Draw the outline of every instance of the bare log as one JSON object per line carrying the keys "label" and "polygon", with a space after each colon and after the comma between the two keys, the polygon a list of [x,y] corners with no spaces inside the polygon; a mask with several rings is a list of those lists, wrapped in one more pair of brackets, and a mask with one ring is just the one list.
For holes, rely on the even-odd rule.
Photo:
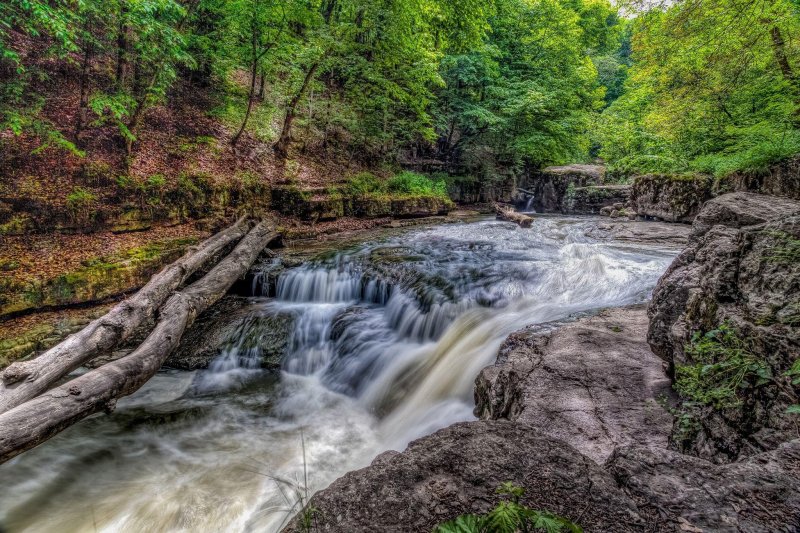
{"label": "bare log", "polygon": [[131,336],[136,329],[148,320],[189,277],[208,263],[228,245],[237,242],[244,237],[253,224],[243,217],[232,226],[216,234],[197,246],[190,248],[185,255],[153,277],[146,285],[133,296],[118,304],[105,315],[93,321],[84,328],[34,359],[13,363],[0,373],[0,413],[5,412],[35,397],[54,385],[70,372],[102,353],[107,352]]}
{"label": "bare log", "polygon": [[200,280],[170,297],[160,312],[159,321],[151,333],[137,349],[128,355],[84,374],[0,415],[0,463],[42,443],[59,432],[91,414],[104,410],[108,412],[114,409],[117,399],[130,394],[137,390],[155,374],[172,351],[177,347],[184,332],[202,312],[222,297],[237,279],[243,276],[261,252],[277,235],[266,222],[262,222],[249,232],[231,253]]}
{"label": "bare log", "polygon": [[499,220],[503,220],[515,223],[524,228],[530,228],[534,219],[531,217],[517,212],[512,209],[503,207],[498,204],[495,204],[495,210],[497,214],[496,218]]}

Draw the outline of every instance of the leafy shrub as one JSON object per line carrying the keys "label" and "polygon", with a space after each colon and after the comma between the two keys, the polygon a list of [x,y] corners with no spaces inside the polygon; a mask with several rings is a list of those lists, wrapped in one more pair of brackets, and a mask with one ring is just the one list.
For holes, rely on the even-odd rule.
{"label": "leafy shrub", "polygon": [[385,184],[380,179],[370,172],[362,172],[348,178],[344,191],[348,195],[359,197],[363,197],[386,192]]}
{"label": "leafy shrub", "polygon": [[726,321],[717,328],[703,335],[695,333],[690,344],[685,347],[686,354],[695,363],[677,367],[675,388],[684,397],[705,405],[711,405],[717,408],[735,407],[742,403],[737,393],[740,389],[760,386],[772,381],[771,369],[765,361],[752,354],[747,345]]}
{"label": "leafy shrub", "polygon": [[581,527],[566,519],[550,513],[531,509],[520,504],[520,499],[524,493],[524,489],[516,486],[509,482],[505,482],[496,492],[509,498],[485,515],[466,514],[437,526],[433,533],[509,533],[542,531],[548,533],[572,532],[577,533],[583,531]]}
{"label": "leafy shrub", "polygon": [[447,197],[447,187],[445,181],[441,180],[435,181],[423,175],[412,172],[407,171],[397,174],[388,181],[387,186],[388,191],[392,193],[399,194],[417,196],[430,196]]}
{"label": "leafy shrub", "polygon": [[91,218],[92,212],[92,208],[97,198],[95,194],[81,187],[76,187],[66,196],[66,205],[72,219],[76,221],[87,221]]}

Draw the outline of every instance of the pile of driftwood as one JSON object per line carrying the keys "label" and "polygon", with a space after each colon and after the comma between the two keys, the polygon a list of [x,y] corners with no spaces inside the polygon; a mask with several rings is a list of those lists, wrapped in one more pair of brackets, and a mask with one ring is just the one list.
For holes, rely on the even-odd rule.
{"label": "pile of driftwood", "polygon": [[[226,294],[235,281],[243,276],[268,244],[278,236],[269,223],[242,219],[190,250],[184,256],[152,278],[140,291],[59,344],[31,360],[13,363],[0,373],[0,463],[38,445],[69,426],[96,412],[113,410],[118,398],[131,394],[151,378],[178,344],[183,334],[197,316]],[[107,354],[153,318],[157,319],[148,337],[131,353],[59,385],[68,374],[102,354]],[[197,281],[184,286],[191,276],[215,265]],[[221,255],[235,243],[234,249],[220,260]]]}
{"label": "pile of driftwood", "polygon": [[496,203],[495,205],[496,217],[497,220],[503,220],[515,223],[524,228],[530,228],[533,222],[533,218],[531,217],[515,211],[511,208],[502,206]]}

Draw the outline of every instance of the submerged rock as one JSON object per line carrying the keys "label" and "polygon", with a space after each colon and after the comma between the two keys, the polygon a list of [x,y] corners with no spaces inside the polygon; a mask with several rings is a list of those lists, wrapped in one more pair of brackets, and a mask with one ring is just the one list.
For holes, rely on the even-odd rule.
{"label": "submerged rock", "polygon": [[[561,441],[545,435],[538,428],[506,421],[479,421],[456,424],[413,442],[402,453],[388,452],[381,455],[367,468],[348,473],[312,498],[309,504],[316,509],[314,530],[349,533],[366,532],[404,532],[431,531],[436,525],[465,513],[487,512],[501,500],[495,490],[506,481],[527,489],[521,502],[529,507],[549,511],[577,521],[588,531],[641,532],[647,524],[637,512],[634,502],[619,489],[611,476],[598,465]],[[299,520],[295,518],[284,531],[301,531]]]}
{"label": "submerged rock", "polygon": [[695,221],[689,245],[673,263],[657,285],[649,311],[651,319],[648,338],[654,352],[667,362],[674,376],[676,368],[704,364],[686,347],[692,344],[694,335],[717,331],[724,323],[757,370],[744,369],[744,378],[735,386],[736,402],[717,408],[709,402],[687,402],[685,413],[673,433],[675,444],[684,451],[715,461],[733,460],[740,456],[774,448],[779,444],[797,436],[797,416],[787,412],[788,405],[798,402],[798,388],[792,386],[785,374],[800,355],[800,202],[750,193],[732,193],[708,201]]}
{"label": "submerged rock", "polygon": [[548,332],[537,327],[512,334],[501,347],[497,363],[484,369],[476,379],[476,415],[490,419],[504,418],[538,427],[540,431],[565,442],[597,462],[604,462],[617,446],[635,443],[665,447],[672,424],[672,417],[656,399],[670,395],[670,383],[662,368],[662,363],[650,350],[645,339],[648,324],[645,306],[611,309]]}
{"label": "submerged rock", "polygon": [[178,348],[165,362],[165,366],[188,370],[207,368],[211,360],[222,353],[226,349],[236,345],[245,350],[258,349],[261,355],[261,366],[265,368],[279,368],[282,359],[285,354],[293,328],[295,317],[289,314],[253,314],[246,298],[228,296],[201,316],[184,335]]}

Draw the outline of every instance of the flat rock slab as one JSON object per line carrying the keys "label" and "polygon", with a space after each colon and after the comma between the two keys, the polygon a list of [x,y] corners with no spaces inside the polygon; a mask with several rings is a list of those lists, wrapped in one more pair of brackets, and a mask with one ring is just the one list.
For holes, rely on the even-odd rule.
{"label": "flat rock slab", "polygon": [[[479,421],[456,424],[414,442],[402,453],[388,452],[378,457],[371,466],[347,474],[313,497],[310,503],[316,509],[314,531],[353,533],[366,532],[430,532],[438,524],[465,513],[487,512],[501,500],[495,491],[503,483],[509,481],[527,489],[521,503],[536,509],[548,510],[579,522],[587,531],[644,532],[645,525],[632,500],[617,487],[612,477],[598,465],[559,440],[543,436],[537,428],[506,421]],[[296,517],[284,531],[302,531]]]}
{"label": "flat rock slab", "polygon": [[476,380],[476,414],[485,419],[508,419],[535,426],[540,431],[563,441],[599,463],[604,462],[618,446],[636,444],[666,447],[672,424],[672,417],[661,404],[671,394],[670,382],[663,369],[663,362],[652,353],[646,341],[648,322],[645,305],[608,310],[543,334],[540,328],[531,328],[512,334],[501,347],[497,363],[484,369]]}
{"label": "flat rock slab", "polygon": [[687,244],[691,231],[691,225],[660,222],[630,221],[620,221],[618,222],[601,222],[587,232],[588,236],[604,240],[611,240],[662,246],[669,248],[682,248]]}

